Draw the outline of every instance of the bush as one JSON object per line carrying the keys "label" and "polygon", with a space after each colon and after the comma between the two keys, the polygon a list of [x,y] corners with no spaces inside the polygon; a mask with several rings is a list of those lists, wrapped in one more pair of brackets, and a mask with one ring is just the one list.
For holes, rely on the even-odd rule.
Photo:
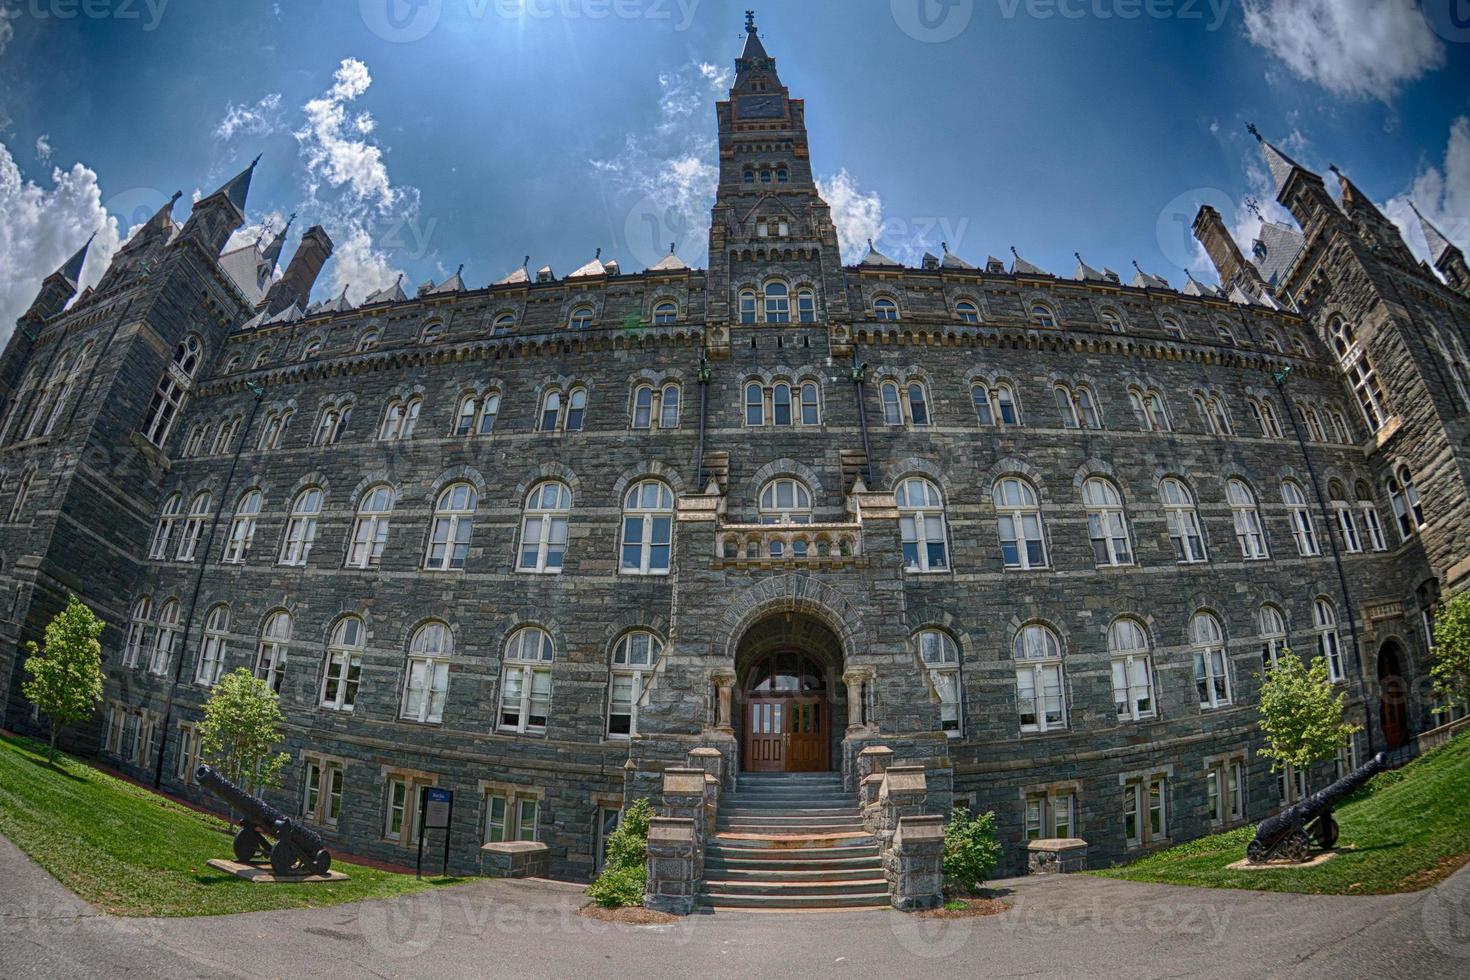
{"label": "bush", "polygon": [[606,858],[603,871],[587,890],[588,896],[600,905],[610,908],[641,905],[646,887],[646,846],[652,809],[649,800],[638,800],[626,808],[620,826],[608,837]]}
{"label": "bush", "polygon": [[964,806],[956,806],[945,829],[943,871],[945,891],[950,894],[972,894],[994,871],[999,862],[1002,849],[995,839],[995,820],[993,811],[974,816]]}

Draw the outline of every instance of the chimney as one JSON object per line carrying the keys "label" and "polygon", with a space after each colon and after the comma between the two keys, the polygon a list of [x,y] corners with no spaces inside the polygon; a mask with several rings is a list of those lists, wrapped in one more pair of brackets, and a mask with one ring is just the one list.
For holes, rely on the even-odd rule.
{"label": "chimney", "polygon": [[1218,211],[1206,204],[1201,207],[1193,223],[1193,232],[1196,238],[1206,250],[1217,270],[1222,287],[1227,290],[1234,285],[1239,285],[1247,293],[1259,295],[1264,286],[1257,269],[1244,258]]}
{"label": "chimney", "polygon": [[321,225],[314,225],[305,232],[283,276],[271,286],[262,304],[262,308],[267,317],[271,317],[295,304],[299,309],[305,310],[315,281],[325,262],[332,255],[333,243]]}

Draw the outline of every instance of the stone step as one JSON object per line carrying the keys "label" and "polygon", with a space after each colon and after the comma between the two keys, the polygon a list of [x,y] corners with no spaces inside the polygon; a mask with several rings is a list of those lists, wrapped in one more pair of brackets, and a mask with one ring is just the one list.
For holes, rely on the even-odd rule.
{"label": "stone step", "polygon": [[868,869],[881,869],[881,856],[876,847],[867,850],[856,848],[815,848],[802,851],[780,851],[753,849],[735,849],[716,852],[712,850],[707,853],[705,868],[707,873],[742,870],[774,872],[781,871],[860,871]]}
{"label": "stone step", "polygon": [[877,842],[873,836],[863,831],[843,831],[815,833],[796,833],[790,834],[719,831],[711,838],[710,847],[715,849],[748,850],[752,849],[785,851],[833,848],[875,847]]}
{"label": "stone step", "polygon": [[696,897],[696,904],[701,908],[759,911],[796,910],[800,909],[830,911],[885,908],[891,905],[891,899],[886,889],[877,891],[845,893],[839,896],[829,895],[746,895],[715,892],[703,892]]}
{"label": "stone step", "polygon": [[720,816],[741,817],[739,816],[762,817],[774,815],[785,815],[809,817],[844,816],[858,816],[858,810],[852,805],[814,806],[804,806],[795,808],[783,806],[762,806],[743,803],[736,805],[726,805],[722,803],[719,809]]}
{"label": "stone step", "polygon": [[823,896],[845,896],[856,893],[877,892],[886,892],[888,882],[881,877],[855,880],[821,880],[799,881],[773,880],[707,880],[702,890],[705,894],[768,896],[773,898]]}
{"label": "stone step", "polygon": [[738,791],[722,796],[722,802],[743,805],[786,805],[799,806],[803,805],[824,806],[840,805],[855,807],[859,804],[856,795],[839,792],[816,792],[784,791]]}
{"label": "stone step", "polygon": [[716,882],[759,882],[774,883],[845,882],[864,881],[884,878],[881,862],[876,858],[859,866],[844,868],[809,868],[802,866],[783,868],[764,866],[749,868],[705,865],[706,883],[710,890],[724,890],[714,886]]}
{"label": "stone step", "polygon": [[823,815],[819,816],[799,814],[728,815],[721,813],[716,823],[719,829],[746,830],[757,830],[768,827],[774,832],[794,832],[798,830],[863,829],[862,818],[854,814]]}

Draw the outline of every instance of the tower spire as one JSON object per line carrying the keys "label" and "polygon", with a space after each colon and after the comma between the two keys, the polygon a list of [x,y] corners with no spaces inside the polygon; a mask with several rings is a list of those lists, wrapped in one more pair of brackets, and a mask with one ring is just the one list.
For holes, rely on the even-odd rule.
{"label": "tower spire", "polygon": [[74,286],[78,284],[87,253],[97,233],[95,230],[83,245],[57,272]]}

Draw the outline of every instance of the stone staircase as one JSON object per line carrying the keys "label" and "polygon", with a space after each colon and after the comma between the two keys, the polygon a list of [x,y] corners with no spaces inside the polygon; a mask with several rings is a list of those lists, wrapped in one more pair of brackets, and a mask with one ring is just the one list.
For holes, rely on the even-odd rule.
{"label": "stone staircase", "polygon": [[891,901],[877,839],[864,830],[856,798],[844,791],[839,773],[741,773],[735,791],[721,798],[715,834],[706,845],[704,880],[696,903],[702,908],[759,910],[866,909],[889,907]]}

